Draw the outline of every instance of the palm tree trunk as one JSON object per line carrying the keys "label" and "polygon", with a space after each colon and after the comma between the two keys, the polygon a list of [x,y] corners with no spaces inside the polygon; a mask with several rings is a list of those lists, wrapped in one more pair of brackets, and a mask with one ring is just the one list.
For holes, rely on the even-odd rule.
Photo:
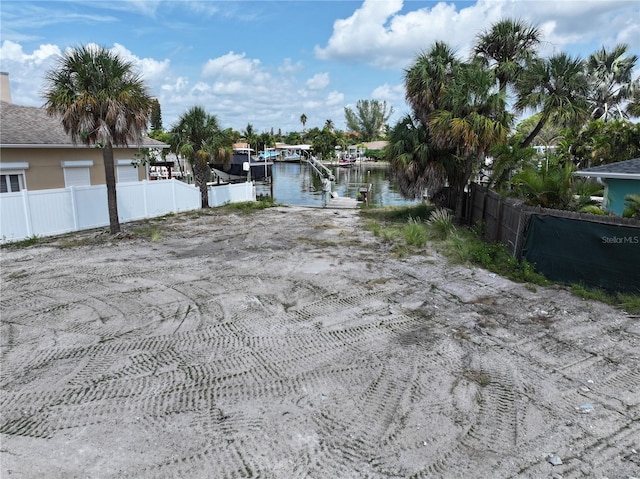
{"label": "palm tree trunk", "polygon": [[208,178],[207,171],[208,166],[206,162],[199,158],[196,158],[193,164],[196,182],[200,190],[201,198],[201,208],[209,208],[208,198],[208,194],[207,179]]}
{"label": "palm tree trunk", "polygon": [[542,114],[538,122],[532,131],[520,144],[520,148],[525,148],[529,146],[533,140],[538,134],[541,131],[547,120],[546,114]]}
{"label": "palm tree trunk", "polygon": [[120,226],[117,207],[116,184],[115,170],[112,144],[109,140],[103,148],[103,160],[105,171],[105,179],[107,190],[108,207],[109,215],[110,233],[113,234],[120,232]]}

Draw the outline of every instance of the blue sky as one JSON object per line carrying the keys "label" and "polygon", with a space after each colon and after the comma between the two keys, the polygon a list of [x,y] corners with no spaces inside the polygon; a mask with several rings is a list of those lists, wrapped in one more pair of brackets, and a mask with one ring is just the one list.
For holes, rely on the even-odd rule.
{"label": "blue sky", "polygon": [[300,115],[307,115],[307,127],[322,127],[329,118],[338,129],[345,129],[344,107],[354,107],[359,99],[377,99],[393,107],[392,123],[409,110],[404,101],[403,74],[419,52],[430,47],[435,41],[444,41],[456,48],[462,58],[467,56],[475,36],[502,18],[521,18],[538,26],[544,35],[543,56],[562,51],[585,57],[603,46],[628,43],[630,53],[640,54],[640,3],[636,0],[487,0],[444,2],[409,0],[194,1],[188,0],[116,0],[48,1],[6,0],[0,1],[0,70],[9,73],[13,103],[42,107],[43,77],[66,48],[93,43],[115,50],[122,57],[132,62],[142,75],[152,95],[159,99],[166,130],[188,109],[197,104],[218,117],[221,126],[244,130],[249,123],[258,131],[301,131]]}

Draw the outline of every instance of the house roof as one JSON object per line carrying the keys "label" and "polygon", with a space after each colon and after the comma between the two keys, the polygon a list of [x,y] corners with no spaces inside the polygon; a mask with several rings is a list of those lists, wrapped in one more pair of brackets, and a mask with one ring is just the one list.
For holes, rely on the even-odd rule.
{"label": "house roof", "polygon": [[[22,106],[0,101],[0,147],[4,148],[45,147],[50,148],[89,147],[82,144],[74,144],[70,135],[66,134],[59,119],[49,116],[44,108]],[[129,145],[129,148],[138,148],[138,146],[148,148],[168,148],[166,144],[144,136],[141,145]]]}
{"label": "house roof", "polygon": [[640,180],[640,158],[607,164],[582,170],[576,172],[575,175],[579,176],[621,179],[631,179]]}

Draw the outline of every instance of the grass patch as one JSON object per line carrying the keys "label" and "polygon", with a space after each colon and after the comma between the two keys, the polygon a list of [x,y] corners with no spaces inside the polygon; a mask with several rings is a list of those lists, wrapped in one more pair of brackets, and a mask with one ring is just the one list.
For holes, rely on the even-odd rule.
{"label": "grass patch", "polygon": [[425,224],[414,218],[410,218],[407,223],[403,228],[402,235],[407,245],[419,247],[423,247],[427,242],[428,238]]}
{"label": "grass patch", "polygon": [[621,308],[631,314],[637,315],[640,314],[640,295],[624,293],[610,293],[601,289],[589,288],[579,284],[571,284],[571,290],[573,294],[584,299],[597,301],[617,307]]}
{"label": "grass patch", "polygon": [[364,208],[359,212],[362,217],[380,222],[388,222],[405,223],[411,219],[419,221],[426,221],[430,216],[435,207],[428,203],[421,203],[413,206],[401,207],[374,207]]}
{"label": "grass patch", "polygon": [[551,284],[544,276],[536,273],[532,265],[525,261],[519,261],[513,257],[504,244],[498,243],[486,243],[471,231],[463,229],[456,229],[448,238],[441,243],[441,252],[450,260],[457,263],[468,263],[480,266],[490,271],[520,283],[531,283],[539,285],[547,285]]}
{"label": "grass patch", "polygon": [[438,239],[442,240],[447,238],[453,233],[455,229],[452,215],[444,208],[439,208],[434,210],[429,218],[426,222],[428,226],[430,235],[434,239]]}
{"label": "grass patch", "polygon": [[3,248],[18,248],[29,247],[39,243],[41,239],[36,235],[31,235],[33,236],[20,240],[7,242],[0,245]]}
{"label": "grass patch", "polygon": [[157,225],[149,224],[145,224],[145,225],[133,228],[131,229],[132,234],[136,237],[143,238],[155,242],[159,241],[162,237],[162,233],[160,229]]}
{"label": "grass patch", "polygon": [[257,200],[259,201],[252,201],[231,203],[212,209],[218,213],[221,212],[232,212],[244,214],[248,214],[268,208],[278,206],[271,197],[267,197]]}

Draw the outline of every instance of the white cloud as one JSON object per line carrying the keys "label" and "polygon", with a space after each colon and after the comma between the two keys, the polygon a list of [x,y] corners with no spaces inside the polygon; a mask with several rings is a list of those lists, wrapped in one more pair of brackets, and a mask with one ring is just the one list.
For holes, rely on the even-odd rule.
{"label": "white cloud", "polygon": [[116,54],[122,59],[129,62],[137,68],[141,74],[143,79],[153,84],[154,84],[161,80],[169,70],[170,66],[170,61],[167,59],[160,61],[150,58],[140,58],[134,54],[124,46],[116,42],[110,51]]}
{"label": "white cloud", "polygon": [[398,101],[402,101],[404,98],[405,90],[403,84],[394,85],[384,84],[374,89],[371,95],[372,99],[383,101],[387,101],[389,103],[394,103]]}
{"label": "white cloud", "polygon": [[260,72],[260,61],[256,59],[247,59],[245,53],[237,54],[231,51],[222,56],[207,61],[202,70],[202,76],[205,78],[216,78],[220,77],[246,79],[253,77]]}
{"label": "white cloud", "polygon": [[635,51],[640,50],[640,9],[635,2],[624,0],[601,1],[597,0],[573,1],[545,0],[516,1],[508,0],[479,0],[475,3],[460,2],[456,4],[440,2],[432,7],[413,9],[415,3],[398,0],[381,1],[365,0],[360,8],[347,18],[335,21],[332,34],[324,47],[316,46],[314,52],[319,59],[365,63],[380,68],[405,68],[421,50],[426,49],[436,41],[444,41],[456,49],[461,56],[467,56],[477,34],[488,29],[495,22],[504,18],[519,18],[538,26],[543,33],[545,51],[555,52],[573,44],[588,45],[604,37],[611,45],[617,41],[629,43]]}
{"label": "white cloud", "polygon": [[303,66],[299,61],[295,63],[289,58],[285,58],[282,65],[278,68],[278,72],[282,75],[294,74],[302,70]]}
{"label": "white cloud", "polygon": [[315,75],[311,78],[306,81],[306,86],[311,90],[320,90],[325,88],[330,84],[329,74],[325,72],[326,73],[319,73]]}
{"label": "white cloud", "polygon": [[12,102],[28,106],[42,106],[44,102],[42,94],[44,87],[43,74],[53,68],[57,59],[61,56],[62,52],[58,46],[50,44],[43,44],[30,54],[25,52],[20,44],[7,40],[0,47],[0,58],[2,62],[2,70],[9,74]]}
{"label": "white cloud", "polygon": [[337,91],[331,91],[327,96],[326,102],[327,106],[338,106],[342,107],[345,98],[344,94]]}

